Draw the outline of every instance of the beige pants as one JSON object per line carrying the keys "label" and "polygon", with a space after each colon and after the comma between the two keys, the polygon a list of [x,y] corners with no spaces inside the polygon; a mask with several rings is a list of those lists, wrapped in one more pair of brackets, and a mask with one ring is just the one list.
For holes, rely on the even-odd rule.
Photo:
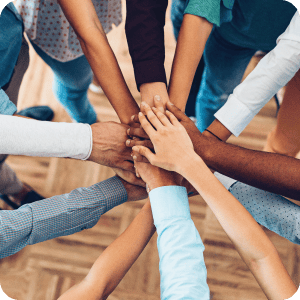
{"label": "beige pants", "polygon": [[300,150],[300,69],[288,84],[286,88],[285,95],[279,111],[278,116],[277,124],[274,130],[269,134],[268,138],[267,143],[264,150],[271,152],[274,152],[291,156],[295,157]]}
{"label": "beige pants", "polygon": [[[23,41],[22,45],[16,66],[15,66],[13,75],[9,84],[5,91],[11,101],[16,105],[17,105],[18,96],[21,83],[24,75],[28,67],[29,63],[29,48],[27,42],[23,37]],[[17,193],[21,191],[23,185],[17,177],[15,173],[5,162],[7,155],[0,154],[0,194],[12,194]]]}

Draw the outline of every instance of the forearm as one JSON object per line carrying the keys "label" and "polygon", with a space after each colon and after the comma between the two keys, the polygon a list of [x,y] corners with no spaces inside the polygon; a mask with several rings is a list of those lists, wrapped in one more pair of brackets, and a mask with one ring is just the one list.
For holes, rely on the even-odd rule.
{"label": "forearm", "polygon": [[236,136],[238,136],[267,102],[284,86],[291,80],[300,67],[300,58],[299,54],[300,50],[300,42],[285,40],[281,40],[277,46],[261,60],[255,68],[240,85],[237,86],[234,90],[223,107],[214,115],[226,128]]}
{"label": "forearm", "polygon": [[195,161],[186,170],[183,175],[193,184],[212,210],[223,228],[235,246],[237,250],[256,278],[258,282],[269,299],[283,299],[291,296],[296,292],[296,288],[283,265],[275,248],[262,229],[248,212],[223,186],[214,176],[199,158],[197,164]]}
{"label": "forearm", "polygon": [[85,298],[92,299],[105,299],[109,296],[119,283],[144,249],[151,237],[155,231],[151,210],[150,203],[149,200],[140,211],[140,212],[129,226],[100,256],[96,261],[85,279],[77,286],[71,289],[58,299],[81,299]]}
{"label": "forearm", "polygon": [[1,231],[0,244],[0,258],[11,255],[19,251],[27,245],[35,244],[61,236],[69,235],[94,226],[102,215],[107,211],[120,204],[124,203],[127,199],[127,194],[125,188],[117,178],[114,177],[101,182],[87,188],[78,188],[67,194],[55,196],[23,206],[15,211],[1,211],[0,218]]}
{"label": "forearm", "polygon": [[169,95],[171,102],[175,104],[179,108],[184,111],[196,69],[199,63],[205,47],[206,42],[212,29],[213,25],[204,18],[195,15],[185,14],[183,20],[179,33],[175,55],[172,68],[169,89]]}
{"label": "forearm", "polygon": [[126,84],[116,59],[112,50],[111,49],[95,10],[92,1],[88,0],[83,2],[79,0],[59,0],[59,3],[63,10],[65,15],[76,33],[81,45],[81,47],[96,77],[112,105],[116,111],[122,123],[128,124],[130,120],[131,115],[138,112],[138,107],[129,90]]}
{"label": "forearm", "polygon": [[251,150],[237,146],[218,141],[215,137],[209,138],[199,135],[198,139],[193,141],[194,145],[195,151],[205,162],[209,167],[227,176],[250,185],[267,191],[285,196],[293,199],[300,200],[300,161],[296,159],[278,154]]}
{"label": "forearm", "polygon": [[157,242],[160,260],[161,290],[161,299],[180,299],[184,298],[191,299],[209,299],[209,289],[206,281],[207,275],[203,256],[204,246],[195,225],[191,219],[186,189],[178,186],[171,186],[169,187],[162,187],[152,190],[149,195],[152,209],[153,216],[158,235]]}
{"label": "forearm", "polygon": [[100,32],[96,31],[95,32],[93,41],[87,41],[80,39],[82,49],[89,62],[94,73],[102,88],[119,117],[121,122],[121,123],[128,124],[132,115],[138,113],[139,110],[137,105],[128,88],[119,66],[106,38]]}
{"label": "forearm", "polygon": [[158,82],[166,85],[166,76],[164,66],[165,53],[164,40],[164,35],[165,15],[168,2],[167,0],[154,0],[150,1],[144,0],[126,0],[126,7],[127,13],[125,29],[129,50],[131,56],[138,90],[143,83],[154,83]]}
{"label": "forearm", "polygon": [[50,157],[68,157],[80,159],[87,159],[91,153],[92,143],[92,134],[90,126],[86,124],[76,124],[52,122],[45,122],[14,116],[8,116],[0,115],[0,153],[5,154]]}

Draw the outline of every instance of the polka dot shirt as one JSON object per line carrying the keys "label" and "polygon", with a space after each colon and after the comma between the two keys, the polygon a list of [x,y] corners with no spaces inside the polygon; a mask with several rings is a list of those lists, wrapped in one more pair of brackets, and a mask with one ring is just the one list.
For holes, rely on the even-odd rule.
{"label": "polka dot shirt", "polygon": [[[78,39],[72,27],[71,27],[58,3],[54,0],[17,0],[15,5],[23,19],[26,33],[31,41],[32,41],[51,57],[62,62],[73,60],[83,55],[83,53]],[[104,30],[107,34],[112,28],[112,24],[119,25],[122,20],[121,0],[92,0],[93,3],[98,16]]]}

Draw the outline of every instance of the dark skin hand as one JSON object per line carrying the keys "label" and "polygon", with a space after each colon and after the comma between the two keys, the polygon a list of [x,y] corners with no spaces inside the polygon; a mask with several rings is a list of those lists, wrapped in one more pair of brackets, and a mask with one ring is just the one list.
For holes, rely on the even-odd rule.
{"label": "dark skin hand", "polygon": [[[195,151],[204,161],[209,167],[225,175],[255,187],[300,201],[300,160],[279,154],[251,150],[222,142],[214,137],[207,137],[202,134],[188,117],[169,101],[166,108],[175,115],[180,121],[187,131],[193,143]],[[138,135],[140,131],[135,128],[130,128],[130,136]],[[127,143],[131,147],[138,143],[133,140]],[[141,156],[135,153],[137,161],[142,160]]]}

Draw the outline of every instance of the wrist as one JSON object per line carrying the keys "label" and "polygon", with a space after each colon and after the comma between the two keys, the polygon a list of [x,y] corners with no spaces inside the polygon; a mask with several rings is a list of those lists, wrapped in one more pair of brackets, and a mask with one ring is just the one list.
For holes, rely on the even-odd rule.
{"label": "wrist", "polygon": [[194,152],[193,154],[187,157],[184,161],[179,167],[177,172],[181,175],[188,180],[191,176],[191,174],[193,174],[198,171],[200,171],[199,167],[201,167],[205,164],[201,157]]}
{"label": "wrist", "polygon": [[156,188],[166,186],[174,186],[179,185],[177,181],[177,174],[172,172],[167,171],[160,169],[157,168],[157,170],[149,180],[147,180],[147,182],[148,192]]}
{"label": "wrist", "polygon": [[155,105],[154,104],[154,96],[159,95],[164,104],[166,104],[169,98],[168,97],[167,89],[165,83],[161,82],[154,82],[150,83],[145,83],[140,86],[140,89],[142,101],[144,101],[151,106]]}

